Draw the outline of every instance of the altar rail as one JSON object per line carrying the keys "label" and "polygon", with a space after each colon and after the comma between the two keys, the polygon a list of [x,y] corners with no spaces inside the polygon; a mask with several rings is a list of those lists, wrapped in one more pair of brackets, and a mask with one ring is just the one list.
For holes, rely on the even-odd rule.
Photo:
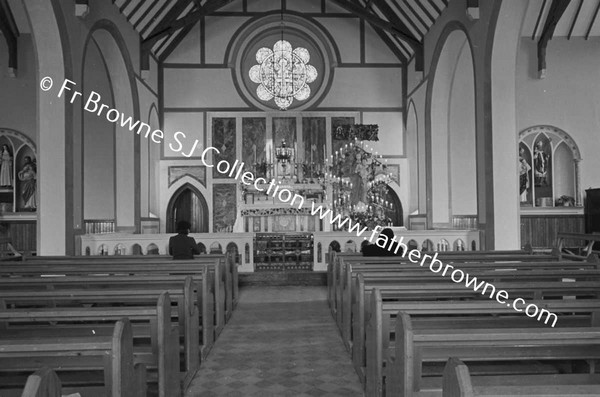
{"label": "altar rail", "polygon": [[[114,255],[153,254],[168,254],[168,242],[172,234],[137,234],[114,233],[110,234],[91,234],[78,236],[78,255]],[[396,236],[403,237],[403,241],[410,249],[417,248],[427,251],[433,251],[480,250],[479,230],[403,230],[394,228]],[[205,247],[207,253],[214,252],[237,252],[238,272],[254,272],[254,266],[252,254],[254,250],[254,233],[193,233],[189,235]],[[362,243],[368,243],[367,239],[371,237],[371,232],[366,232],[358,238],[355,233],[339,232],[314,232],[314,263],[313,270],[318,271],[325,271],[327,267],[327,257],[331,246],[343,251],[360,251]]]}

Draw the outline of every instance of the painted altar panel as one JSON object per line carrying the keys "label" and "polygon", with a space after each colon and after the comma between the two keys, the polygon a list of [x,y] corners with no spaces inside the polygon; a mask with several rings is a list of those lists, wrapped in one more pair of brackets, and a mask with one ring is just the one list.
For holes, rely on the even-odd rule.
{"label": "painted altar panel", "polygon": [[234,164],[236,157],[236,118],[212,118],[212,146],[218,149],[221,153],[213,152],[213,166],[213,178],[233,178],[226,174],[218,173],[216,165],[222,160],[226,160],[230,164]]}
{"label": "painted altar panel", "polygon": [[272,230],[275,232],[292,232],[296,231],[296,215],[278,215],[273,217],[273,225]]}
{"label": "painted altar panel", "polygon": [[344,146],[344,144],[348,143],[347,141],[339,140],[335,140],[335,132],[338,127],[346,125],[352,125],[356,122],[354,117],[332,117],[331,120],[332,147],[332,152],[339,151],[340,148]]}
{"label": "painted altar panel", "polygon": [[274,146],[277,147],[281,146],[282,141],[285,140],[288,146],[288,147],[292,147],[296,141],[296,118],[288,117],[283,118],[279,118],[273,117],[272,121]]}
{"label": "painted altar panel", "polygon": [[261,164],[266,163],[266,118],[262,117],[242,118],[242,161],[246,164],[245,168],[254,170],[254,175],[257,177],[261,177],[266,178],[266,169],[263,167],[253,167],[257,163]]}
{"label": "painted altar panel", "polygon": [[303,145],[304,147],[302,161],[305,165],[304,170],[304,178],[315,179],[321,170],[327,155],[326,148],[326,118],[322,117],[306,117],[302,119],[302,129]]}
{"label": "painted altar panel", "polygon": [[282,147],[282,142],[285,140],[287,147],[294,149],[292,158],[289,162],[289,164],[275,161],[276,171],[277,178],[289,178],[295,174],[294,169],[296,159],[295,158],[295,150],[297,146],[297,140],[296,129],[297,131],[296,118],[291,117],[279,118],[273,117],[272,121],[273,141],[274,148]]}
{"label": "painted altar panel", "polygon": [[236,218],[237,210],[236,190],[237,184],[213,184],[213,232],[219,233],[228,232],[232,232]]}

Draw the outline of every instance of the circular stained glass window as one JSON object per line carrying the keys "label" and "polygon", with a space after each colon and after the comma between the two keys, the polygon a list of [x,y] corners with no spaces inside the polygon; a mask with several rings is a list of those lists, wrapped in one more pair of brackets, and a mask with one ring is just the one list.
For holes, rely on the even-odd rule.
{"label": "circular stained glass window", "polygon": [[274,100],[275,104],[282,110],[287,109],[292,103],[294,99],[301,101],[308,99],[311,93],[309,84],[315,81],[318,75],[316,68],[309,64],[310,58],[309,52],[306,48],[300,47],[293,49],[291,43],[285,40],[280,40],[275,43],[272,50],[265,47],[260,48],[256,53],[256,64],[250,68],[249,75],[252,82],[259,84],[256,90],[257,97],[263,101]]}

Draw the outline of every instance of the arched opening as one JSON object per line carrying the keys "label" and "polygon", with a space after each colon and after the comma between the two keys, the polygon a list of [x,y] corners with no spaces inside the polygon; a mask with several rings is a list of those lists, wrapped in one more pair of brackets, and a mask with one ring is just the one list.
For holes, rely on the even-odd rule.
{"label": "arched opening", "polygon": [[[148,216],[158,218],[158,214],[160,213],[158,199],[160,196],[160,188],[158,180],[160,161],[160,145],[157,144],[150,139],[148,139],[148,162],[146,166],[148,170]],[[154,104],[150,110],[150,115],[148,118],[148,123],[153,130],[160,129],[160,121],[156,107]],[[144,167],[143,162],[141,167]]]}
{"label": "arched opening", "polygon": [[235,264],[238,265],[240,264],[239,257],[239,250],[237,244],[231,242],[227,245],[226,249],[228,257],[233,259]]}
{"label": "arched opening", "polygon": [[384,199],[385,200],[392,204],[392,208],[386,211],[386,216],[391,219],[392,225],[397,226],[404,226],[403,207],[400,199],[394,190],[390,187],[388,187]]}
{"label": "arched opening", "polygon": [[[118,229],[133,231],[139,226],[140,208],[140,197],[139,168],[135,166],[140,160],[139,135],[130,131],[125,123],[110,121],[120,114],[125,118],[139,119],[137,87],[129,53],[117,27],[110,21],[102,20],[95,23],[91,28],[84,47],[83,83],[85,91],[93,89],[99,94],[98,103],[90,105],[83,113],[83,144],[84,218],[94,217],[111,213]],[[97,183],[98,177],[102,178],[103,183]],[[102,103],[109,107],[102,110]],[[108,193],[103,191],[106,183]],[[145,134],[145,128],[140,132]]]}
{"label": "arched opening", "polygon": [[176,226],[179,221],[188,221],[191,225],[190,232],[195,233],[208,233],[208,207],[205,198],[196,188],[189,184],[185,184],[174,193],[167,208],[167,233],[172,233],[176,232]]}
{"label": "arched opening", "polygon": [[431,103],[431,146],[429,159],[431,176],[431,222],[434,227],[451,227],[453,215],[477,215],[477,206],[475,108],[475,95],[473,57],[467,36],[463,30],[457,29],[449,33],[440,51],[435,67],[435,73],[430,97]]}
{"label": "arched opening", "polygon": [[419,210],[419,184],[418,143],[418,124],[417,115],[414,103],[411,101],[408,108],[406,131],[406,143],[407,147],[405,152],[408,160],[410,181],[409,190],[408,214],[413,214]]}
{"label": "arched opening", "polygon": [[[83,154],[82,158],[83,178],[83,215],[86,223],[90,223],[114,221],[116,217],[115,154],[115,124],[110,122],[104,117],[100,117],[95,113],[84,111],[82,115],[83,133]],[[98,93],[106,105],[115,108],[114,95],[109,73],[101,51],[95,40],[91,38],[86,49],[83,64],[83,85],[85,90],[91,92],[92,90]]]}
{"label": "arched opening", "polygon": [[217,242],[213,242],[210,246],[210,254],[223,254],[223,252],[221,244]]}

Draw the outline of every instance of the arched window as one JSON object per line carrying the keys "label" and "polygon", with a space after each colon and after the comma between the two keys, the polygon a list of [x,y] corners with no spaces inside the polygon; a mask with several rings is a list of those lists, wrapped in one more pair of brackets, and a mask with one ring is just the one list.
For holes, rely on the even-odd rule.
{"label": "arched window", "polygon": [[578,206],[582,205],[579,183],[579,164],[581,157],[577,145],[567,133],[555,127],[549,126],[535,126],[522,131],[519,136],[519,157],[518,161],[519,173],[519,190],[521,207],[549,207]]}

